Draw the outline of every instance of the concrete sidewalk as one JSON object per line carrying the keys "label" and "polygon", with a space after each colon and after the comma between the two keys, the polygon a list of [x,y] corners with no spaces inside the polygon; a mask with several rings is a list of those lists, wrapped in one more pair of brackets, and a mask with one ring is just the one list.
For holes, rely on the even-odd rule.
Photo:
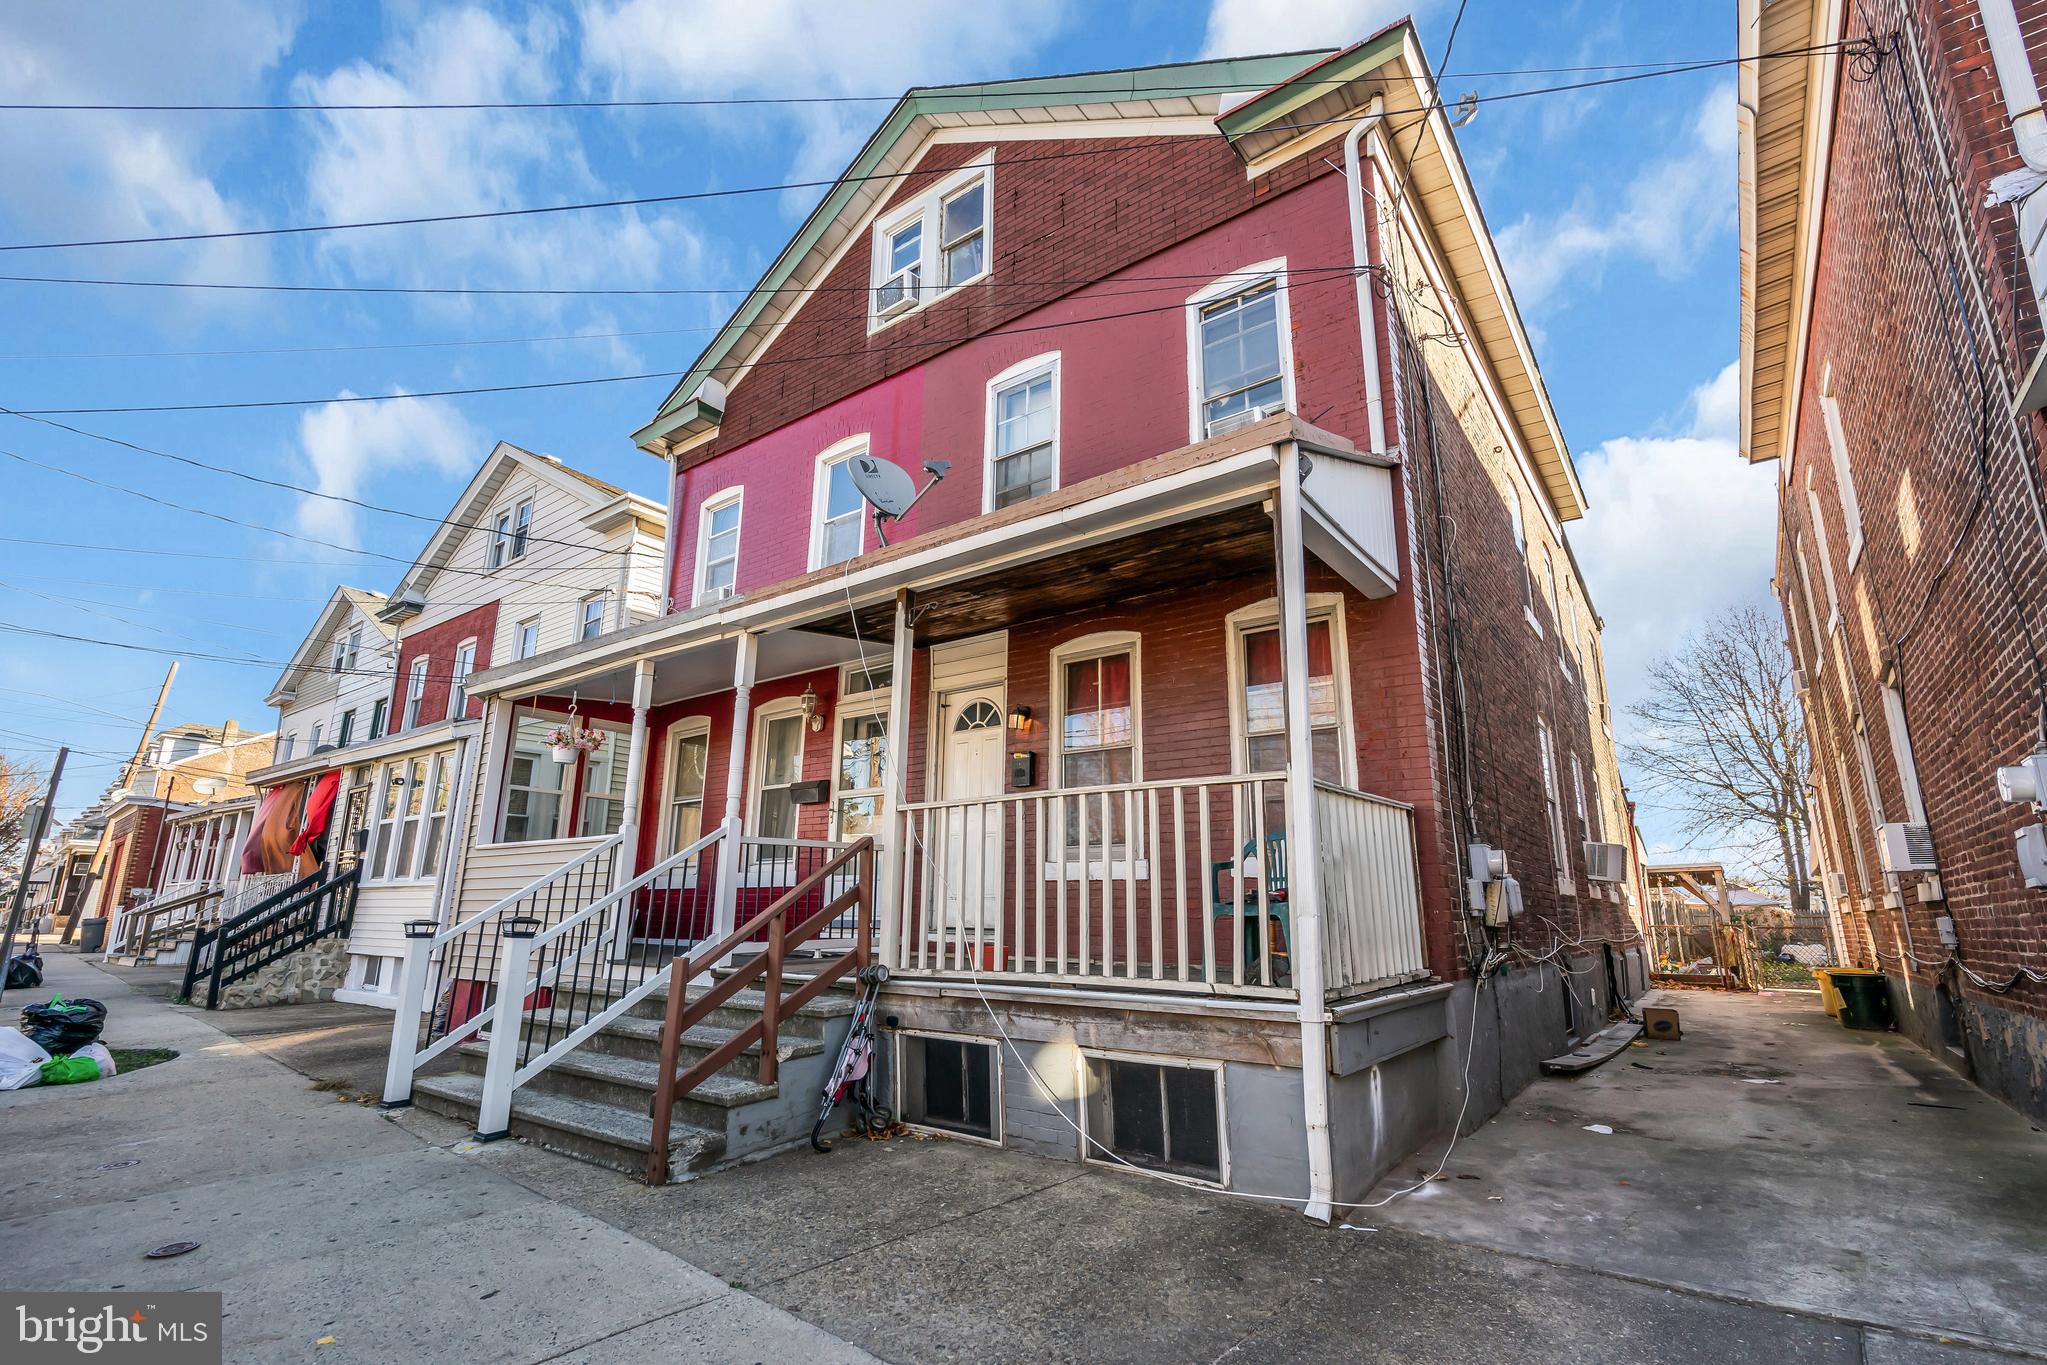
{"label": "concrete sidewalk", "polygon": [[[10,1289],[209,1289],[223,1292],[230,1361],[605,1361],[635,1359],[872,1361],[872,1356],[744,1293],[677,1256],[510,1179],[445,1126],[422,1133],[311,1085],[307,1078],[220,1031],[206,1015],[146,997],[73,953],[50,953],[44,989],[8,994],[9,1010],[56,993],[102,999],[109,1008],[108,1043],[177,1048],[177,1060],[108,1081],[0,1094],[1,1284]],[[200,1242],[199,1250],[165,1262],[144,1260],[146,1250],[178,1239]]]}
{"label": "concrete sidewalk", "polygon": [[[1902,1329],[1979,1340],[2047,1356],[2047,1135],[1897,1034],[1851,1032],[1823,1012],[1816,993],[1664,991],[1649,999],[1680,1010],[1683,1040],[1639,1045],[1588,1074],[1540,1079],[1456,1148],[1448,1179],[1354,1220],[1696,1291]],[[1389,1176],[1375,1198],[1416,1179],[1411,1163]]]}

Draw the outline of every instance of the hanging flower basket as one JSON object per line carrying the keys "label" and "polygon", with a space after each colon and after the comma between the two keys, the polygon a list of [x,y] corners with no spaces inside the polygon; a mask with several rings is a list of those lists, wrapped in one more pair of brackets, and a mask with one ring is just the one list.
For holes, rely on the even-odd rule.
{"label": "hanging flower basket", "polygon": [[602,749],[607,739],[607,733],[588,728],[575,728],[565,725],[556,727],[545,736],[554,761],[562,765],[572,764],[584,755],[593,754]]}

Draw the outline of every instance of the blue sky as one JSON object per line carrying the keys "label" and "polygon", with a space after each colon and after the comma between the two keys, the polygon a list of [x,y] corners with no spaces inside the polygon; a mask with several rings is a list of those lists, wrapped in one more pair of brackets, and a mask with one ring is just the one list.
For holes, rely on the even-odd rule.
{"label": "blue sky", "polygon": [[[1030,3],[588,0],[536,6],[212,2],[0,9],[0,100],[41,102],[342,102],[897,93],[910,84],[1103,68],[1347,42],[1412,8],[1433,60],[1440,57],[1456,0],[1238,0]],[[1692,619],[1766,591],[1772,480],[1732,456],[1736,282],[1732,76],[1724,70],[1486,105],[1460,136],[1594,506],[1571,532],[1607,623],[1611,682],[1623,702],[1640,667]],[[830,177],[887,107],[882,104],[603,112],[264,114],[0,113],[0,243],[161,234],[646,195]],[[226,294],[0,283],[0,405],[38,409],[391,393],[684,368],[735,296],[555,300]],[[1,416],[0,623],[273,662],[287,657],[336,580],[385,590],[422,540],[420,524],[224,478]],[[5,253],[0,273],[152,279],[431,286],[725,287],[751,282],[817,194],[792,191],[669,207],[232,242]],[[661,465],[629,444],[667,387],[655,381],[523,394],[232,412],[85,415],[59,419],[108,436],[439,516],[495,438],[507,438],[659,497]],[[1589,0],[1557,7],[1470,0],[1443,85],[1491,94],[1579,77],[1488,72],[1725,57],[1736,38],[1726,6]],[[79,748],[61,806],[88,802],[130,746],[169,656],[0,634],[0,751],[39,764],[59,739]],[[186,657],[165,719],[272,723],[262,699],[277,669]],[[23,463],[52,465],[287,535],[211,521]],[[125,546],[148,554],[64,549],[23,540]]]}

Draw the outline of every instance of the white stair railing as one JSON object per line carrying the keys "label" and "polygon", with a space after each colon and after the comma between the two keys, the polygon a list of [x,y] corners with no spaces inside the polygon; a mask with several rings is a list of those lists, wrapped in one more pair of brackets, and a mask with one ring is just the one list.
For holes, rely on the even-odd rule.
{"label": "white stair railing", "polygon": [[508,1132],[512,1092],[622,1015],[667,981],[670,961],[707,937],[713,921],[715,847],[723,841],[727,828],[722,826],[558,923],[527,936],[515,928],[507,929],[500,982],[520,982],[519,990],[500,989],[491,1009],[490,1042],[476,1132],[488,1141]]}
{"label": "white stair railing", "polygon": [[382,1102],[389,1108],[409,1103],[416,1070],[485,1028],[494,1015],[506,927],[517,921],[539,921],[537,929],[573,908],[584,906],[611,886],[623,839],[614,834],[478,913],[443,929],[430,920],[408,922],[406,948]]}

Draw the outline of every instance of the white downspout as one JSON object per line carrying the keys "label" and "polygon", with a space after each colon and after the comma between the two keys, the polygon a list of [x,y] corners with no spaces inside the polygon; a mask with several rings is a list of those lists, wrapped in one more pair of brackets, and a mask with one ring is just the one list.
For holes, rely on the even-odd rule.
{"label": "white downspout", "polygon": [[2047,112],[2041,108],[2041,98],[2033,72],[2013,0],[1978,0],[1978,9],[2019,153],[2029,170],[2047,173]]}
{"label": "white downspout", "polygon": [[[1384,453],[1387,448],[1380,366],[1380,351],[1372,292],[1370,248],[1366,232],[1364,200],[1365,188],[1363,165],[1359,149],[1363,137],[1383,118],[1383,101],[1375,96],[1369,108],[1344,137],[1344,157],[1351,242],[1358,307],[1365,388],[1370,418],[1370,446],[1372,453]],[[1378,202],[1376,165],[1373,170],[1375,207]]]}

